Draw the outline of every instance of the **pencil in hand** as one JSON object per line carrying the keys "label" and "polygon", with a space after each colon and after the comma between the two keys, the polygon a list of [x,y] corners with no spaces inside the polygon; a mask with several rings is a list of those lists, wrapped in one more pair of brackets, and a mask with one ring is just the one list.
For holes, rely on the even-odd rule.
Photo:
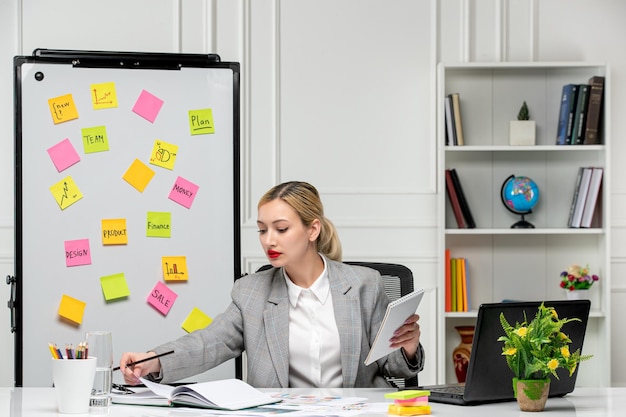
{"label": "pencil in hand", "polygon": [[[128,367],[136,365],[144,362],[162,357],[174,353],[174,349],[170,351],[166,352],[153,356],[129,363],[126,364],[126,367]],[[113,371],[116,371],[120,369],[119,365],[118,367],[113,367]]]}

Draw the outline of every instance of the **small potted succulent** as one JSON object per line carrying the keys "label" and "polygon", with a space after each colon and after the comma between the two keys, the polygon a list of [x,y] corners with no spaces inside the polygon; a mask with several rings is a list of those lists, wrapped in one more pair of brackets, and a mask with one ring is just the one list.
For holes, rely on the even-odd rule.
{"label": "small potted succulent", "polygon": [[510,128],[509,132],[510,136],[510,145],[516,145],[514,146],[523,145],[530,146],[535,145],[535,139],[536,125],[534,120],[530,120],[530,113],[526,101],[524,101],[517,115],[517,120],[510,121]]}

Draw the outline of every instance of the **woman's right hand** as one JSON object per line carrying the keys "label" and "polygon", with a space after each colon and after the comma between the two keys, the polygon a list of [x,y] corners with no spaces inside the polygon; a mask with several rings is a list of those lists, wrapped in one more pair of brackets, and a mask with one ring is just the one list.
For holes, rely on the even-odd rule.
{"label": "woman's right hand", "polygon": [[127,364],[142,360],[156,355],[156,352],[126,352],[121,357],[119,366],[126,384],[133,385],[137,385],[141,383],[138,377],[142,377],[150,373],[158,373],[160,370],[160,359],[149,360],[135,365],[127,366]]}

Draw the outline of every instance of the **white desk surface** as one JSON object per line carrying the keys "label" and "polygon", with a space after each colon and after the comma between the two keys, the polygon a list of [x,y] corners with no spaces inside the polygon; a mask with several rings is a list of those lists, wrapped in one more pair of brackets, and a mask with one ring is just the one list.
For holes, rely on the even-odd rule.
{"label": "white desk surface", "polygon": [[[594,416],[601,417],[622,416],[626,415],[626,387],[616,388],[578,388],[566,397],[548,399],[544,413],[551,417]],[[56,399],[53,388],[0,388],[0,416],[15,417],[33,417],[72,416],[56,412]],[[520,411],[516,402],[500,403],[465,407],[431,403],[433,416],[458,416],[505,417],[509,416],[524,417],[532,414]],[[204,410],[191,411],[177,408],[112,405],[106,415],[113,417],[193,417],[205,414]],[[346,397],[366,397],[371,402],[391,402],[382,396],[390,389],[347,389],[343,390],[319,389],[293,389],[289,390],[263,389],[267,392],[286,392],[303,395],[338,395]],[[92,410],[89,415],[101,415]],[[380,413],[379,417],[386,416],[386,413]]]}

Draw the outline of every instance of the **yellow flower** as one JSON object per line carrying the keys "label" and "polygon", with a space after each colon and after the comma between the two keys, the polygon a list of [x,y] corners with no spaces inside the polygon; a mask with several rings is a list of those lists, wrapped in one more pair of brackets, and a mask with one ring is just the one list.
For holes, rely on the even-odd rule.
{"label": "yellow flower", "polygon": [[553,316],[555,320],[556,320],[560,319],[558,317],[558,315],[555,309],[551,309],[552,316]]}
{"label": "yellow flower", "polygon": [[504,350],[503,354],[506,355],[510,356],[515,354],[517,353],[517,349],[515,348],[506,348],[508,349]]}
{"label": "yellow flower", "polygon": [[548,361],[547,365],[550,370],[553,371],[557,368],[559,364],[557,359],[550,359],[552,360]]}
{"label": "yellow flower", "polygon": [[569,348],[568,346],[562,346],[560,350],[561,354],[564,358],[568,358],[570,357],[570,353]]}
{"label": "yellow flower", "polygon": [[520,327],[514,331],[515,333],[516,334],[521,337],[525,337],[526,336],[528,331],[527,327]]}

